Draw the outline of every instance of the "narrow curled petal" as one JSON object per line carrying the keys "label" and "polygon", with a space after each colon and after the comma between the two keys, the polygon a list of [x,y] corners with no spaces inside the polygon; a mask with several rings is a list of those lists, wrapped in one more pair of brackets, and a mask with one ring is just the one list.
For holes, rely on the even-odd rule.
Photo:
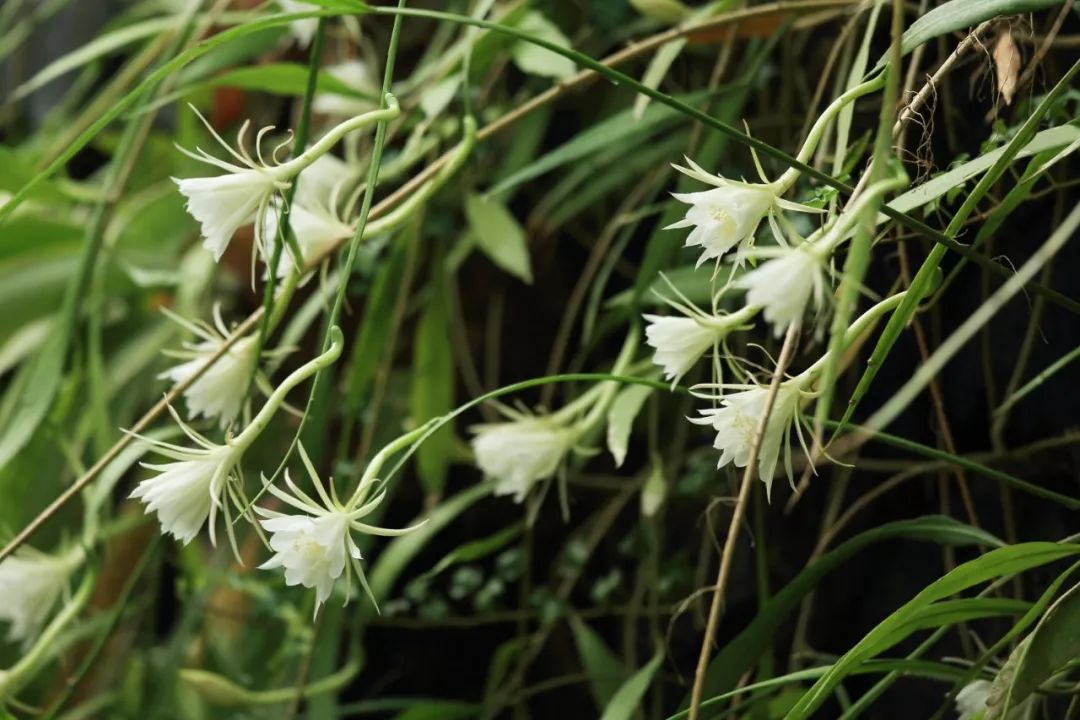
{"label": "narrow curled petal", "polygon": [[536,481],[554,476],[573,443],[573,433],[553,419],[545,417],[530,417],[509,422],[480,425],[471,428],[475,435],[472,445],[477,464],[484,473],[496,481],[494,492],[498,495],[513,495],[515,502],[521,502]]}

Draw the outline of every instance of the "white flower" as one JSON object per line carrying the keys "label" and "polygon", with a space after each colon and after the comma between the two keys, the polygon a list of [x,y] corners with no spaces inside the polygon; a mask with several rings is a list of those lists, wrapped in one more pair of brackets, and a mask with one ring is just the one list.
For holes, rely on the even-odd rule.
{"label": "white flower", "polygon": [[[820,308],[824,304],[825,295],[824,262],[816,248],[811,245],[804,244],[793,248],[770,249],[767,253],[773,257],[736,280],[735,286],[746,289],[746,305],[762,307],[765,319],[772,324],[775,336],[781,336],[792,322],[800,322],[812,300],[814,308]],[[762,250],[755,254],[765,255],[766,251]]]}
{"label": "white flower", "polygon": [[[289,22],[289,29],[297,41],[298,47],[305,48],[311,43],[317,29],[318,18],[307,18]],[[290,14],[318,9],[310,4],[296,0],[276,0],[284,12]]]}
{"label": "white flower", "polygon": [[245,447],[230,444],[214,445],[181,421],[170,408],[180,427],[198,447],[188,448],[145,437],[140,438],[150,443],[154,451],[174,461],[162,464],[141,463],[143,467],[158,472],[156,476],[140,482],[130,495],[145,504],[147,513],[156,512],[163,533],[170,534],[185,544],[190,543],[209,519],[211,542],[216,544],[216,516],[219,509],[224,509],[227,518],[226,527],[231,541],[233,537],[226,495],[229,483],[239,477],[239,463]]}
{"label": "white flower", "polygon": [[577,432],[549,416],[524,416],[509,422],[482,424],[469,429],[477,435],[471,440],[476,462],[485,475],[495,480],[494,493],[498,495],[514,495],[514,502],[521,502],[536,481],[552,477],[559,468],[568,452],[573,448],[577,438]]}
{"label": "white flower", "polygon": [[[294,201],[288,213],[289,224],[295,236],[305,263],[354,235],[355,227],[340,220],[332,211],[320,206],[307,207]],[[267,208],[264,223],[268,242],[276,242],[278,214],[281,207],[279,203],[272,203]],[[278,277],[285,277],[297,267],[295,259],[286,247],[277,270]],[[272,255],[269,247],[262,251],[267,262]],[[299,187],[304,186],[302,181]]]}
{"label": "white flower", "polygon": [[316,590],[315,615],[329,597],[338,579],[345,575],[347,590],[353,571],[370,599],[375,602],[360,562],[361,552],[351,535],[351,531],[383,536],[398,536],[414,530],[417,526],[401,529],[380,528],[361,522],[361,518],[373,512],[385,498],[386,491],[380,488],[377,480],[361,485],[347,504],[339,502],[332,480],[328,481],[330,493],[326,492],[301,445],[300,455],[310,475],[320,501],[314,499],[299,489],[286,471],[285,482],[293,494],[287,493],[270,484],[265,485],[266,489],[284,503],[301,511],[301,515],[289,515],[258,507],[254,510],[263,518],[258,522],[271,536],[268,544],[275,553],[260,569],[283,568],[287,586],[299,585]]}
{"label": "white flower", "polygon": [[675,169],[697,180],[715,186],[711,190],[689,193],[673,193],[674,198],[691,206],[682,220],[670,225],[665,229],[693,228],[685,243],[686,247],[699,246],[704,250],[698,261],[699,266],[709,259],[718,258],[737,247],[742,251],[752,245],[755,233],[762,220],[779,208],[804,212],[821,212],[814,208],[781,199],[778,194],[784,189],[774,183],[749,183],[730,180],[706,171],[690,159],[685,158],[689,167],[674,165]]}
{"label": "white flower", "polygon": [[684,219],[668,226],[668,229],[693,227],[685,242],[686,247],[699,246],[704,250],[698,260],[698,266],[710,259],[719,258],[745,241],[750,242],[762,219],[769,213],[776,199],[774,192],[765,186],[726,182],[721,186],[710,190],[691,193],[673,193],[673,197],[682,202],[690,204]]}
{"label": "white flower", "polygon": [[[256,337],[250,336],[238,340],[194,382],[184,392],[190,417],[217,417],[221,427],[225,427],[239,414],[255,364]],[[199,342],[185,343],[185,350],[169,353],[186,361],[163,371],[158,377],[177,383],[187,380],[220,350],[229,333],[221,317],[219,305],[214,307],[215,327],[199,322],[189,322],[166,310],[167,315],[199,338]]]}
{"label": "white flower", "polygon": [[12,641],[25,642],[36,636],[67,584],[71,575],[82,561],[83,556],[81,550],[75,550],[59,556],[50,555],[24,546],[0,563],[0,620],[10,623],[7,638]]}
{"label": "white flower", "polygon": [[255,247],[260,250],[266,246],[263,230],[265,211],[275,194],[290,187],[293,179],[323,156],[339,141],[351,132],[398,115],[401,111],[393,95],[386,95],[387,108],[349,118],[333,127],[299,156],[285,162],[278,162],[277,155],[284,147],[284,142],[273,149],[270,158],[273,164],[264,160],[261,149],[262,139],[273,127],[265,127],[255,137],[256,159],[244,147],[244,140],[251,121],[246,121],[240,129],[237,139],[238,151],[229,147],[200,114],[199,117],[213,136],[239,164],[223,161],[198,148],[194,153],[179,147],[187,156],[227,171],[226,175],[204,178],[174,179],[183,195],[187,197],[187,210],[201,225],[205,246],[214,253],[215,259],[219,261],[236,229],[255,219]]}
{"label": "white flower", "polygon": [[335,583],[345,570],[348,558],[361,559],[360,550],[348,533],[349,519],[345,512],[331,512],[318,517],[286,515],[259,520],[262,527],[271,534],[269,545],[276,552],[260,569],[284,568],[286,584],[290,586],[300,585],[316,589],[316,609],[328,599]]}
{"label": "white flower", "polygon": [[704,354],[711,347],[725,334],[722,330],[704,325],[694,318],[688,317],[664,317],[652,315],[643,315],[649,324],[646,328],[646,343],[656,350],[653,357],[653,363],[664,368],[664,378],[677,383]]}
{"label": "white flower", "polygon": [[[711,425],[717,434],[713,447],[721,451],[718,468],[732,463],[737,467],[747,467],[757,427],[766,405],[769,390],[764,387],[752,387],[746,390],[726,395],[721,398],[721,407],[701,410],[702,418],[692,419],[696,424]],[[790,434],[793,425],[798,429],[797,413],[802,392],[792,381],[780,384],[762,440],[758,455],[758,475],[766,485],[767,495],[771,496],[771,488],[782,444],[785,452],[785,468],[791,481]]]}
{"label": "white flower", "polygon": [[987,704],[991,683],[986,680],[976,680],[966,685],[960,690],[955,699],[959,720],[980,720],[988,708]]}
{"label": "white flower", "polygon": [[[212,177],[173,179],[180,191],[187,199],[186,210],[200,223],[203,236],[203,245],[214,254],[215,261],[219,261],[236,231],[242,226],[260,218],[273,195],[289,186],[291,178],[300,169],[288,164],[268,165],[261,155],[261,140],[272,128],[264,128],[258,133],[255,141],[257,160],[251,157],[244,147],[249,120],[242,125],[237,138],[238,152],[234,150],[218,135],[200,113],[200,118],[214,137],[239,164],[227,162],[214,157],[199,148],[193,153],[183,148],[178,148],[189,157],[225,170],[228,174]],[[260,223],[256,223],[256,244],[260,246],[261,234]]]}
{"label": "white flower", "polygon": [[336,199],[343,190],[357,179],[357,170],[341,159],[332,154],[328,153],[318,157],[313,163],[302,172],[297,182],[294,201],[306,207],[337,208]]}
{"label": "white flower", "polygon": [[[352,59],[326,68],[326,72],[346,86],[357,91],[360,95],[376,96],[380,89],[368,65],[360,60]],[[354,115],[369,111],[378,105],[369,98],[340,94],[332,92],[323,92],[316,95],[313,101],[312,108],[315,112],[327,115]]]}

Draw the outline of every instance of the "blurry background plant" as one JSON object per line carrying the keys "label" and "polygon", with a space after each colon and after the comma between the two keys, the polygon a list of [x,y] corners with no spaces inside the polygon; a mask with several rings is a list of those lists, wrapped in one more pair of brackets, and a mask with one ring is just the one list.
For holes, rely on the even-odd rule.
{"label": "blurry background plant", "polygon": [[[651,718],[694,717],[1075,717],[1078,620],[1074,572],[1079,438],[1077,248],[1077,9],[1064,0],[699,2],[652,0],[415,2],[459,17],[405,17],[350,0],[97,2],[8,0],[0,8],[0,579],[0,708],[17,717],[479,717]],[[128,495],[154,476],[152,448],[187,443],[183,428],[229,443],[257,416],[268,423],[246,436],[237,477],[215,486],[237,544],[173,543]],[[401,112],[381,111],[378,132],[350,133],[299,176],[264,185],[242,216],[214,217],[240,227],[209,252],[174,180],[216,173],[177,146],[236,163],[211,133],[230,140],[250,120],[246,152],[270,169],[337,124],[388,106],[379,81],[387,67]],[[306,552],[328,546],[296,508],[334,520],[358,484],[376,493],[359,528],[334,523],[330,563],[304,567]],[[274,387],[328,348],[335,324],[345,333],[342,357],[261,416]],[[518,381],[522,387],[448,417],[454,408]],[[270,540],[248,521],[251,502],[272,519]],[[203,217],[231,195],[209,193],[190,212]],[[421,437],[410,464],[383,462]],[[187,420],[177,427],[160,398],[165,391]],[[630,75],[607,82],[587,58]],[[273,555],[293,576],[255,570]],[[420,524],[398,539],[364,532]],[[208,358],[216,364],[200,385],[191,372]],[[284,468],[299,485],[282,491]],[[501,27],[467,27],[469,16]],[[632,375],[644,384],[602,382]]]}

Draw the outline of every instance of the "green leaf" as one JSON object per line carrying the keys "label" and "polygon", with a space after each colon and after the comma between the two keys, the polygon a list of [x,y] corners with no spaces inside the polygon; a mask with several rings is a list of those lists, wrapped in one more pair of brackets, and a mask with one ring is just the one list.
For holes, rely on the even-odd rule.
{"label": "green leaf", "polygon": [[[412,370],[411,399],[411,412],[414,421],[419,424],[448,413],[453,407],[454,372],[449,329],[451,320],[441,253],[437,253],[432,266],[431,292],[416,329]],[[440,493],[445,483],[453,441],[452,423],[447,423],[420,445],[417,451],[418,468],[421,481],[429,493]]]}
{"label": "green leaf", "polygon": [[[523,72],[544,77],[565,78],[575,73],[576,67],[572,60],[529,42],[519,41],[512,46],[511,57],[514,62]],[[518,24],[519,29],[533,36],[562,47],[570,48],[570,42],[558,27],[537,11],[529,11]]]}
{"label": "green leaf", "polygon": [[[946,34],[967,29],[998,16],[1018,15],[1060,5],[1059,0],[981,0],[977,3],[970,0],[951,0],[932,9],[917,19],[904,33],[901,41],[902,51],[905,55],[928,41]],[[886,54],[878,62],[874,70],[884,67],[889,60]]]}
{"label": "green leaf", "polygon": [[[898,196],[886,205],[900,212],[909,212],[938,198],[992,167],[1007,149],[1001,147],[935,176],[924,183]],[[1066,146],[1080,138],[1080,127],[1073,125],[1063,125],[1039,132],[1015,154],[1015,160],[1035,155],[1044,151]],[[878,221],[883,222],[887,219],[881,214]]]}
{"label": "green leaf", "polygon": [[[229,87],[288,96],[299,96],[304,94],[307,84],[308,66],[296,63],[271,63],[271,64],[234,68],[217,75],[203,83],[185,88],[181,93],[186,94],[209,87]],[[324,70],[318,74],[316,87],[317,91],[353,97],[358,97],[376,100],[374,96],[360,92],[358,89],[343,82]]]}
{"label": "green leaf", "polygon": [[479,247],[496,265],[528,284],[532,284],[532,272],[525,233],[513,215],[497,200],[484,198],[471,193],[466,199],[465,209],[470,228]]}
{"label": "green leaf", "polygon": [[1027,640],[1017,648],[1019,659],[1007,690],[1004,703],[995,716],[1006,716],[1009,710],[1027,699],[1040,685],[1049,680],[1067,665],[1075,661],[1080,655],[1080,585],[1075,585],[1050,607]]}
{"label": "green leaf", "polygon": [[[485,483],[475,485],[444,500],[427,515],[424,524],[407,534],[391,541],[379,555],[368,575],[370,587],[375,598],[381,602],[389,597],[393,585],[409,563],[427,544],[435,535],[478,501],[490,494],[490,486]],[[370,608],[370,603],[363,607]]]}
{"label": "green leaf", "polygon": [[607,445],[615,461],[616,467],[621,467],[625,459],[633,423],[648,397],[653,392],[651,387],[639,385],[630,385],[619,391],[608,412],[607,419]]}
{"label": "green leaf", "polygon": [[589,678],[590,688],[598,709],[604,709],[626,681],[628,674],[621,661],[608,647],[600,636],[577,615],[570,615],[569,620],[575,643],[585,671]]}
{"label": "green leaf", "polygon": [[836,689],[839,684],[863,662],[901,641],[916,629],[918,616],[931,604],[976,585],[1000,577],[1007,577],[1023,571],[1080,553],[1080,546],[1045,542],[1031,542],[996,549],[957,567],[924,589],[910,601],[887,617],[842,656],[804,695],[788,715],[786,720],[803,720],[810,717]]}
{"label": "green leaf", "polygon": [[644,696],[663,660],[663,654],[658,652],[649,662],[626,681],[618,690],[604,710],[600,720],[631,720],[641,705]]}
{"label": "green leaf", "polygon": [[[651,106],[635,122],[632,108],[622,111],[593,125],[562,145],[547,153],[502,181],[489,191],[488,195],[500,195],[510,189],[565,165],[578,161],[607,147],[628,145],[635,138],[644,136],[685,119],[680,112],[666,106]],[[678,97],[683,102],[696,102],[709,93],[699,92]]]}
{"label": "green leaf", "polygon": [[[658,49],[651,59],[642,78],[642,85],[654,89],[658,88],[671,66],[678,57],[687,42],[687,38],[683,37],[664,44]],[[634,118],[639,119],[649,104],[650,100],[649,96],[642,94],[638,94],[635,99],[634,110]]]}
{"label": "green leaf", "polygon": [[753,620],[735,639],[725,645],[709,665],[704,682],[704,697],[710,697],[731,690],[742,676],[770,645],[776,632],[808,593],[812,591],[822,579],[841,565],[871,545],[890,539],[907,539],[932,542],[950,546],[981,545],[998,546],[1002,542],[985,532],[944,516],[928,516],[884,525],[857,535],[841,544],[805,568],[762,607]]}
{"label": "green leaf", "polygon": [[524,522],[519,522],[497,532],[490,536],[462,544],[442,558],[432,569],[420,576],[424,579],[429,579],[455,564],[479,560],[501,549],[522,535],[524,528]]}

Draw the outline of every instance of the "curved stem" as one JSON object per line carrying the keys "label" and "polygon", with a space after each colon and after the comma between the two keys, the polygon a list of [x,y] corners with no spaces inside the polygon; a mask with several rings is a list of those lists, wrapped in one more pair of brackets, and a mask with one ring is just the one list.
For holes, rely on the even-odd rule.
{"label": "curved stem", "polygon": [[329,333],[330,346],[327,350],[290,374],[274,391],[249,425],[236,437],[227,443],[233,447],[239,449],[246,449],[265,428],[290,391],[296,386],[320,370],[335,362],[340,355],[344,344],[343,334],[337,326],[332,326]]}

